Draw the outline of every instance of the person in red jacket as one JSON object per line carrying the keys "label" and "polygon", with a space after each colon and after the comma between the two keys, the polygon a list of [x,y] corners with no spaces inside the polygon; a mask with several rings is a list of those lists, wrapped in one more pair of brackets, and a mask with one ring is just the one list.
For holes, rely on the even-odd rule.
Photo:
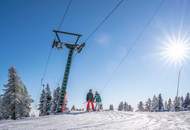
{"label": "person in red jacket", "polygon": [[86,97],[87,105],[87,109],[86,107],[87,111],[90,111],[90,104],[91,106],[93,111],[95,111],[94,106],[94,96],[92,92],[92,89],[90,89]]}

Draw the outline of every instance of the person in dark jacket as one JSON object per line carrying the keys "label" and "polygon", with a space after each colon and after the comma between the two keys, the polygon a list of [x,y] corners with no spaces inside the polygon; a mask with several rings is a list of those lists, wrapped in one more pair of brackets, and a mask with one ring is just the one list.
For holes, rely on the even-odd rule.
{"label": "person in dark jacket", "polygon": [[90,89],[86,97],[87,105],[87,111],[90,111],[90,105],[91,105],[93,112],[95,110],[94,107],[94,96],[92,92],[92,89]]}
{"label": "person in dark jacket", "polygon": [[96,90],[94,99],[96,103],[95,109],[97,110],[95,111],[99,111],[102,107],[101,99],[100,95]]}

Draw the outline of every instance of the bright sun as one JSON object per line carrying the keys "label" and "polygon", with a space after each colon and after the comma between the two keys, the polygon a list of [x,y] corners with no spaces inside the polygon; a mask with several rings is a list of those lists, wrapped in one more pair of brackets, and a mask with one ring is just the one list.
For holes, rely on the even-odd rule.
{"label": "bright sun", "polygon": [[189,39],[185,38],[177,37],[172,37],[168,38],[168,40],[164,42],[164,47],[162,49],[161,53],[162,57],[164,57],[167,61],[167,62],[171,63],[175,65],[182,65],[186,60],[190,58],[190,46]]}

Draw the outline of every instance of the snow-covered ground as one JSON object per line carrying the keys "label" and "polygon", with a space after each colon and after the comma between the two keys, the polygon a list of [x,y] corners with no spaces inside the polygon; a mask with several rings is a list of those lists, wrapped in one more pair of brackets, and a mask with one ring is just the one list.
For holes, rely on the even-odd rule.
{"label": "snow-covered ground", "polygon": [[175,113],[175,112],[152,113],[127,112],[109,111],[108,111],[105,111],[101,112],[79,113],[74,113],[59,115],[52,115],[43,117],[35,118],[30,118],[22,120],[12,121],[0,121],[0,130],[190,130],[190,112],[179,112]]}

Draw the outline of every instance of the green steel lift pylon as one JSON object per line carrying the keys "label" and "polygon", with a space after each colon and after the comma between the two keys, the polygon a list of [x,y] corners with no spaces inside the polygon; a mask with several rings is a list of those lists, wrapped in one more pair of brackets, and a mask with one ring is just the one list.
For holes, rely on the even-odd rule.
{"label": "green steel lift pylon", "polygon": [[[69,75],[71,67],[72,62],[72,58],[75,51],[78,53],[80,53],[82,49],[85,45],[85,43],[79,44],[78,43],[79,39],[81,36],[82,35],[78,34],[66,32],[54,30],[53,32],[54,32],[56,36],[56,40],[55,38],[52,45],[52,48],[62,49],[65,46],[68,50],[69,48],[69,52],[66,65],[65,68],[64,76],[63,79],[60,93],[58,103],[57,112],[62,112],[66,111],[66,107],[67,103],[66,98],[66,91]],[[61,40],[59,35],[68,35],[72,36],[76,38],[75,41],[75,43],[70,43],[62,41]]]}

